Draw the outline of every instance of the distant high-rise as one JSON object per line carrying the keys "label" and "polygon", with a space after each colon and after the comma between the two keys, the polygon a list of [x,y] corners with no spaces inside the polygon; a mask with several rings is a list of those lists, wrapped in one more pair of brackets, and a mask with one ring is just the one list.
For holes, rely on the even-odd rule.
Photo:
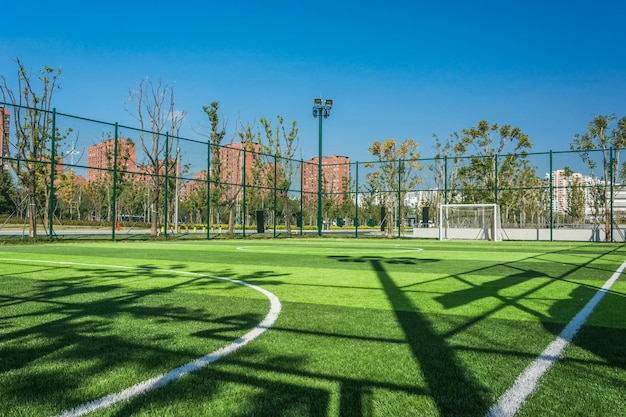
{"label": "distant high-rise", "polygon": [[565,170],[560,169],[552,172],[551,179],[554,190],[553,209],[558,212],[565,213],[569,208],[568,193],[568,189],[575,185],[582,186],[583,180],[582,174],[578,173],[570,173],[568,176]]}
{"label": "distant high-rise", "polygon": [[[114,139],[107,139],[98,144],[88,147],[87,152],[87,181],[90,182],[104,178],[113,167],[115,143]],[[126,171],[136,171],[136,145],[129,139],[120,139],[118,142],[118,169]]]}
{"label": "distant high-rise", "polygon": [[4,166],[7,162],[6,163],[5,159],[10,157],[9,147],[10,133],[10,111],[4,107],[0,107],[0,167]]}
{"label": "distant high-rise", "polygon": [[[336,201],[340,204],[344,202],[345,193],[349,192],[350,170],[350,157],[333,155],[322,157],[322,184],[323,192],[328,194]],[[305,194],[305,198],[311,198],[318,193],[318,182],[319,158],[315,157],[303,164],[302,171],[303,185],[303,191]]]}
{"label": "distant high-rise", "polygon": [[[219,155],[221,167],[220,181],[231,184],[243,184],[243,168],[245,167],[247,179],[251,179],[255,160],[259,158],[261,150],[261,145],[256,143],[246,142],[230,143],[219,149]],[[244,161],[244,149],[246,150]]]}

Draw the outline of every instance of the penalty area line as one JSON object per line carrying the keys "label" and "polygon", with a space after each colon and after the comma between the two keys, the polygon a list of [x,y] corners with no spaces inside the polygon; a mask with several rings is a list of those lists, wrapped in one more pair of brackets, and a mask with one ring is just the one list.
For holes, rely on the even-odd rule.
{"label": "penalty area line", "polygon": [[72,409],[64,411],[55,417],[77,417],[85,415],[97,410],[107,408],[117,403],[122,402],[156,389],[181,378],[186,375],[204,368],[244,346],[272,327],[280,314],[282,308],[279,298],[272,293],[258,286],[244,281],[223,277],[185,271],[181,271],[144,267],[122,266],[61,261],[5,258],[0,258],[0,260],[30,263],[46,263],[73,266],[104,267],[122,269],[148,270],[203,277],[226,281],[247,287],[263,294],[270,302],[270,310],[261,322],[247,333],[225,346],[168,372],[139,383],[121,391],[95,400]]}
{"label": "penalty area line", "polygon": [[555,340],[543,351],[539,357],[524,370],[515,381],[512,387],[501,396],[497,403],[492,406],[485,417],[513,417],[523,406],[526,400],[535,390],[540,380],[559,359],[564,351],[587,320],[589,316],[604,296],[621,275],[626,268],[626,260],[622,264],[589,301],[566,326]]}

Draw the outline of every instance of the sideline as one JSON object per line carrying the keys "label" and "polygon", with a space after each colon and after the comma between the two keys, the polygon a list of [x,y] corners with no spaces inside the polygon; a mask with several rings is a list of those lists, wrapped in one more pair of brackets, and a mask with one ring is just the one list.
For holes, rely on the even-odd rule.
{"label": "sideline", "polygon": [[188,374],[199,370],[239,349],[258,337],[272,326],[278,318],[282,307],[279,299],[272,293],[258,286],[240,280],[185,271],[171,270],[155,268],[127,266],[60,261],[0,258],[0,261],[8,261],[28,263],[45,263],[74,266],[100,267],[120,269],[139,270],[145,270],[159,272],[164,272],[215,279],[229,282],[244,286],[259,292],[266,296],[270,302],[270,310],[263,320],[250,331],[227,345],[217,350],[163,374],[137,384],[126,389],[79,406],[73,409],[64,411],[55,417],[75,417],[82,416],[97,410],[107,408],[115,404],[159,388]]}
{"label": "sideline", "polygon": [[[281,254],[294,253],[289,246],[286,250],[277,249],[275,246],[268,245],[249,245],[236,247],[236,251],[245,251],[257,253],[268,253]],[[419,247],[413,248],[404,245],[402,246],[397,246],[369,247],[364,250],[382,252],[383,255],[389,253],[401,253],[420,252],[425,249]],[[296,246],[295,250],[304,249],[308,249],[315,250],[318,254],[321,252],[327,252],[332,254],[336,254],[338,250],[337,247],[329,247],[307,246],[303,245],[301,246]],[[362,254],[363,250],[358,250],[358,251],[347,249],[349,250],[340,250],[340,254]]]}
{"label": "sideline", "polygon": [[519,375],[510,389],[506,391],[487,413],[485,417],[513,417],[523,406],[526,400],[536,389],[539,381],[560,358],[579,330],[586,321],[591,313],[604,296],[621,275],[626,268],[626,260],[622,264],[589,301],[566,326],[559,335],[541,354],[538,358],[525,369],[523,373]]}

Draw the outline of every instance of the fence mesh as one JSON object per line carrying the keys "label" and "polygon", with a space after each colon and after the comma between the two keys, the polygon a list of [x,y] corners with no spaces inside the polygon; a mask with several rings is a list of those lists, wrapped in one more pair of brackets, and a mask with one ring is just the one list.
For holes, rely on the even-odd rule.
{"label": "fence mesh", "polygon": [[[0,187],[0,236],[78,237],[116,240],[145,237],[208,238],[223,234],[286,236],[296,234],[329,234],[433,237],[427,231],[438,226],[438,207],[443,204],[498,204],[504,233],[514,237],[515,229],[530,230],[546,239],[624,240],[623,225],[626,221],[626,194],[623,189],[619,149],[589,150],[585,161],[578,152],[570,151],[478,156],[455,156],[405,161],[375,161],[357,162],[344,158],[303,161],[270,154],[261,144],[248,142],[213,145],[205,138],[193,139],[68,115],[0,103],[2,152]],[[49,117],[42,131],[28,130],[27,117],[44,113]],[[559,231],[583,231],[563,237]]]}

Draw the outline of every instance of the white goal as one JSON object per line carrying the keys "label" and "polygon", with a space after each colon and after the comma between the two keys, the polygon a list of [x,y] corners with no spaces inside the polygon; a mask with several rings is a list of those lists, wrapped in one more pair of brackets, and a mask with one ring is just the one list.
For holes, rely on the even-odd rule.
{"label": "white goal", "polygon": [[499,206],[496,204],[444,204],[440,206],[439,215],[439,240],[460,239],[465,239],[501,241],[502,235]]}

